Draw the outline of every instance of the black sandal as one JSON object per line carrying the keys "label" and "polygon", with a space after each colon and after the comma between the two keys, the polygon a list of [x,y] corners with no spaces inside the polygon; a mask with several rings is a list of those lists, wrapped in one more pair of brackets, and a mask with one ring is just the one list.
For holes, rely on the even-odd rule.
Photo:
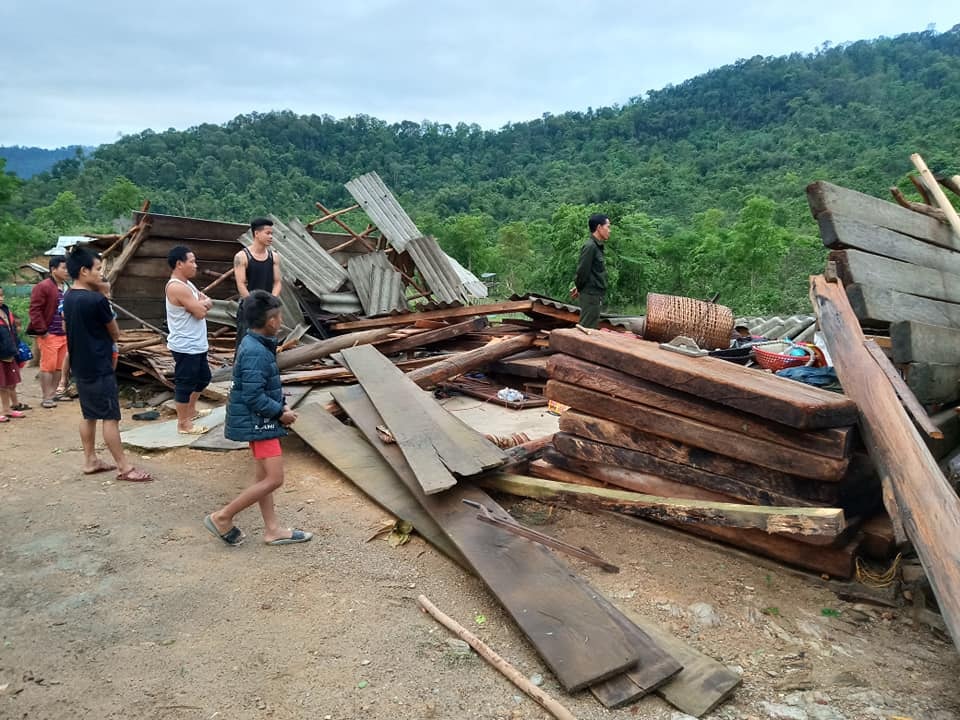
{"label": "black sandal", "polygon": [[32,409],[30,405],[20,402],[10,408],[13,410],[18,411],[24,411]]}

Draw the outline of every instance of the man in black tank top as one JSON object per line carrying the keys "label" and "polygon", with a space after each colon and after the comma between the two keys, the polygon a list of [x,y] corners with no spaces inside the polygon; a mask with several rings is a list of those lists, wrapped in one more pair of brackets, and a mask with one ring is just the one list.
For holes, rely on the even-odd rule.
{"label": "man in black tank top", "polygon": [[280,296],[282,285],[279,254],[272,250],[273,234],[273,222],[266,218],[255,218],[250,224],[253,240],[250,246],[237,252],[234,258],[235,279],[240,298],[240,308],[237,315],[237,328],[236,347],[238,347],[247,329],[243,320],[242,304],[244,300],[254,290],[263,290],[275,296]]}

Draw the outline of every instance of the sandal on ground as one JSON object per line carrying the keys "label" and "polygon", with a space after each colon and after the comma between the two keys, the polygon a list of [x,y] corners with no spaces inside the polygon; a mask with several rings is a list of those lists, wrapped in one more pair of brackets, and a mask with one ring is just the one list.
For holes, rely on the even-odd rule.
{"label": "sandal on ground", "polygon": [[210,431],[207,426],[199,425],[195,425],[189,430],[178,429],[178,433],[182,435],[202,435]]}
{"label": "sandal on ground", "polygon": [[237,546],[243,543],[245,538],[242,532],[238,527],[234,526],[224,533],[221,533],[213,521],[211,516],[207,515],[202,522],[207,530],[230,546]]}
{"label": "sandal on ground", "polygon": [[0,415],[0,423],[3,423],[10,422],[10,418],[5,415]]}
{"label": "sandal on ground", "polygon": [[212,409],[203,409],[198,411],[193,417],[192,420],[197,420],[201,418],[209,416],[212,412]]}
{"label": "sandal on ground", "polygon": [[56,402],[52,399],[44,399],[41,404],[42,408],[51,409],[56,407]]}
{"label": "sandal on ground", "polygon": [[282,545],[307,542],[312,539],[313,533],[296,529],[294,529],[290,538],[281,538],[270,541],[266,541],[266,544],[271,545]]}
{"label": "sandal on ground", "polygon": [[147,472],[132,466],[130,470],[123,472],[117,474],[116,479],[120,481],[139,482],[145,482],[150,481],[154,478]]}
{"label": "sandal on ground", "polygon": [[53,400],[56,401],[73,401],[73,396],[69,395],[67,389],[60,390],[59,388],[55,393]]}
{"label": "sandal on ground", "polygon": [[10,418],[25,418],[26,414],[13,408],[7,415]]}
{"label": "sandal on ground", "polygon": [[19,411],[23,411],[32,410],[31,406],[21,402],[20,402],[10,408],[13,410]]}

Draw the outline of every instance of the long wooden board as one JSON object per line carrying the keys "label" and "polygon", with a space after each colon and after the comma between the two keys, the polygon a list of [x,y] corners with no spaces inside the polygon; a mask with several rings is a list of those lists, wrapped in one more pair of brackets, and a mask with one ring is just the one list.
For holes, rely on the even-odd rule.
{"label": "long wooden board", "polygon": [[481,329],[487,326],[488,320],[485,316],[472,318],[462,322],[413,334],[404,338],[389,340],[377,345],[378,350],[383,354],[387,355],[426,346],[447,340],[469,332]]}
{"label": "long wooden board", "polygon": [[923,362],[949,364],[960,364],[960,329],[950,328],[918,322],[901,321],[891,323],[889,330],[893,362],[901,364],[915,362]]}
{"label": "long wooden board", "polygon": [[810,431],[802,431],[704,399],[564,354],[554,354],[546,363],[549,378],[587,389],[704,422],[714,427],[725,429],[750,437],[793,448],[801,452],[840,458],[848,457],[855,432],[854,426]]}
{"label": "long wooden board", "polygon": [[454,307],[437,310],[406,313],[375,318],[366,318],[361,320],[340,322],[331,324],[330,328],[335,331],[351,331],[362,329],[408,325],[413,324],[421,320],[461,318],[482,315],[505,314],[529,311],[533,304],[533,300],[523,300],[459,307]]}
{"label": "long wooden board", "polygon": [[829,252],[829,260],[836,264],[837,273],[844,285],[857,284],[882,287],[890,290],[935,300],[953,303],[960,303],[960,274],[954,274],[938,269],[927,268],[887,258],[856,250],[840,250]]}
{"label": "long wooden board", "polygon": [[856,316],[862,324],[874,326],[883,326],[896,321],[912,321],[955,328],[960,328],[960,305],[941,301],[933,300],[876,286],[853,284],[846,286],[848,302]]}
{"label": "long wooden board", "polygon": [[857,421],[857,407],[848,399],[833,393],[715,358],[707,357],[695,358],[661,349],[656,343],[633,339],[617,333],[591,332],[587,335],[578,330],[554,330],[549,338],[551,349],[619,370],[628,374],[772,420],[795,428],[808,429],[849,426]]}
{"label": "long wooden board", "polygon": [[[352,386],[333,390],[333,396],[357,426],[391,466],[407,488],[463,555],[476,573],[503,605],[566,689],[572,692],[621,673],[638,662],[643,654],[631,646],[590,592],[570,580],[572,573],[567,565],[547,548],[495,526],[477,521],[475,510],[464,505],[461,500],[467,499],[484,504],[498,517],[513,521],[484,491],[461,484],[440,495],[426,495],[396,444],[384,444],[377,438],[376,427],[384,422],[361,387]],[[536,582],[523,582],[523,578],[536,578]]]}
{"label": "long wooden board", "polygon": [[830,491],[833,485],[824,483],[801,483],[786,476],[778,481],[771,481],[765,488],[744,481],[672,462],[646,453],[584,439],[564,433],[557,433],[554,437],[554,445],[559,452],[570,457],[594,462],[617,465],[641,472],[657,475],[678,482],[684,482],[727,495],[748,503],[769,505],[800,506],[822,505],[828,503],[821,495],[837,498],[836,490]]}
{"label": "long wooden board", "polygon": [[905,530],[917,551],[955,645],[960,644],[960,499],[947,482],[882,372],[863,346],[864,338],[843,289],[837,283],[827,283],[822,276],[811,277],[810,296],[818,315],[839,377],[846,391],[857,403],[860,409],[866,445],[881,475],[889,479]]}
{"label": "long wooden board", "polygon": [[851,248],[924,267],[938,269],[955,274],[960,274],[960,254],[950,249],[931,244],[913,237],[886,229],[867,222],[860,222],[844,216],[826,212],[817,217],[822,240],[825,246],[831,249]]}
{"label": "long wooden board", "polygon": [[906,209],[896,204],[825,182],[821,181],[809,184],[807,188],[808,201],[814,216],[818,217],[822,212],[829,212],[924,240],[930,243],[954,250],[960,250],[960,238],[956,238],[947,226],[932,218]]}
{"label": "long wooden board", "polygon": [[427,493],[439,492],[457,483],[450,473],[469,476],[504,463],[505,458],[503,451],[448,413],[372,346],[366,345],[343,350],[342,357],[366,391],[372,402],[386,422],[414,473]]}
{"label": "long wooden board", "polygon": [[[648,453],[659,454],[656,442],[649,439],[649,434],[681,443],[686,449],[664,442],[663,451],[672,462],[697,463],[705,469],[755,482],[754,477],[773,474],[748,467],[752,465],[777,473],[833,482],[842,479],[849,463],[847,458],[830,458],[803,452],[781,445],[648,406],[639,407],[633,403],[555,380],[549,380],[546,391],[548,398],[577,409],[647,433],[647,438],[636,437],[630,446]],[[573,422],[573,416],[565,420],[561,417],[561,424]],[[610,439],[609,444],[621,444]],[[697,449],[709,452],[696,453]],[[612,427],[603,428],[612,432]]]}
{"label": "long wooden board", "polygon": [[537,500],[562,503],[589,510],[607,510],[640,517],[685,523],[756,529],[778,534],[812,536],[831,541],[840,535],[846,527],[843,511],[835,508],[805,507],[777,507],[695,500],[684,500],[604,488],[593,488],[580,485],[506,473],[494,473],[476,480],[481,487]]}
{"label": "long wooden board", "polygon": [[298,410],[299,418],[292,428],[301,439],[380,506],[400,519],[410,522],[416,530],[434,546],[463,568],[469,570],[469,565],[461,553],[402,483],[393,469],[356,428],[346,426],[319,405],[307,405]]}

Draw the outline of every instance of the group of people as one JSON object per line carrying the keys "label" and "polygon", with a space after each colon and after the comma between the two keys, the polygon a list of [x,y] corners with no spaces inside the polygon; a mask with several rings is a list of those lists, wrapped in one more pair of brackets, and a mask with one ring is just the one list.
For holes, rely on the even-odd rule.
{"label": "group of people", "polygon": [[[116,356],[120,330],[103,281],[100,256],[81,246],[66,255],[50,259],[50,276],[36,285],[31,295],[29,334],[34,335],[40,356],[41,406],[54,409],[66,395],[67,367],[75,384],[81,412],[80,434],[84,457],[83,474],[117,471],[117,480],[140,482],[153,480],[151,474],[131,464],[122,448],[119,429],[120,409],[116,370]],[[277,337],[281,327],[281,289],[280,256],[271,249],[273,229],[271,220],[259,218],[251,222],[253,243],[235,254],[234,267],[240,303],[237,319],[237,346],[225,428],[226,438],[249,443],[255,463],[254,483],[231,502],[205,517],[202,524],[215,536],[232,547],[243,543],[245,536],[234,523],[235,515],[254,504],[259,504],[264,523],[264,541],[274,546],[311,540],[311,532],[281,527],[274,508],[273,492],[284,483],[281,439],[298,417],[284,402],[276,359]],[[168,332],[167,343],[174,359],[174,400],[179,434],[200,435],[209,429],[197,422],[205,413],[197,410],[197,401],[210,381],[206,317],[214,302],[192,283],[198,272],[196,254],[183,245],[172,248],[167,259],[171,272],[164,291]],[[0,288],[0,409],[5,417],[24,417],[14,389],[20,381],[19,363],[7,361],[8,339],[19,337],[17,322],[4,303]],[[102,436],[113,463],[101,459],[96,452],[96,423],[102,423]],[[74,280],[69,290],[66,285],[67,275]]]}

